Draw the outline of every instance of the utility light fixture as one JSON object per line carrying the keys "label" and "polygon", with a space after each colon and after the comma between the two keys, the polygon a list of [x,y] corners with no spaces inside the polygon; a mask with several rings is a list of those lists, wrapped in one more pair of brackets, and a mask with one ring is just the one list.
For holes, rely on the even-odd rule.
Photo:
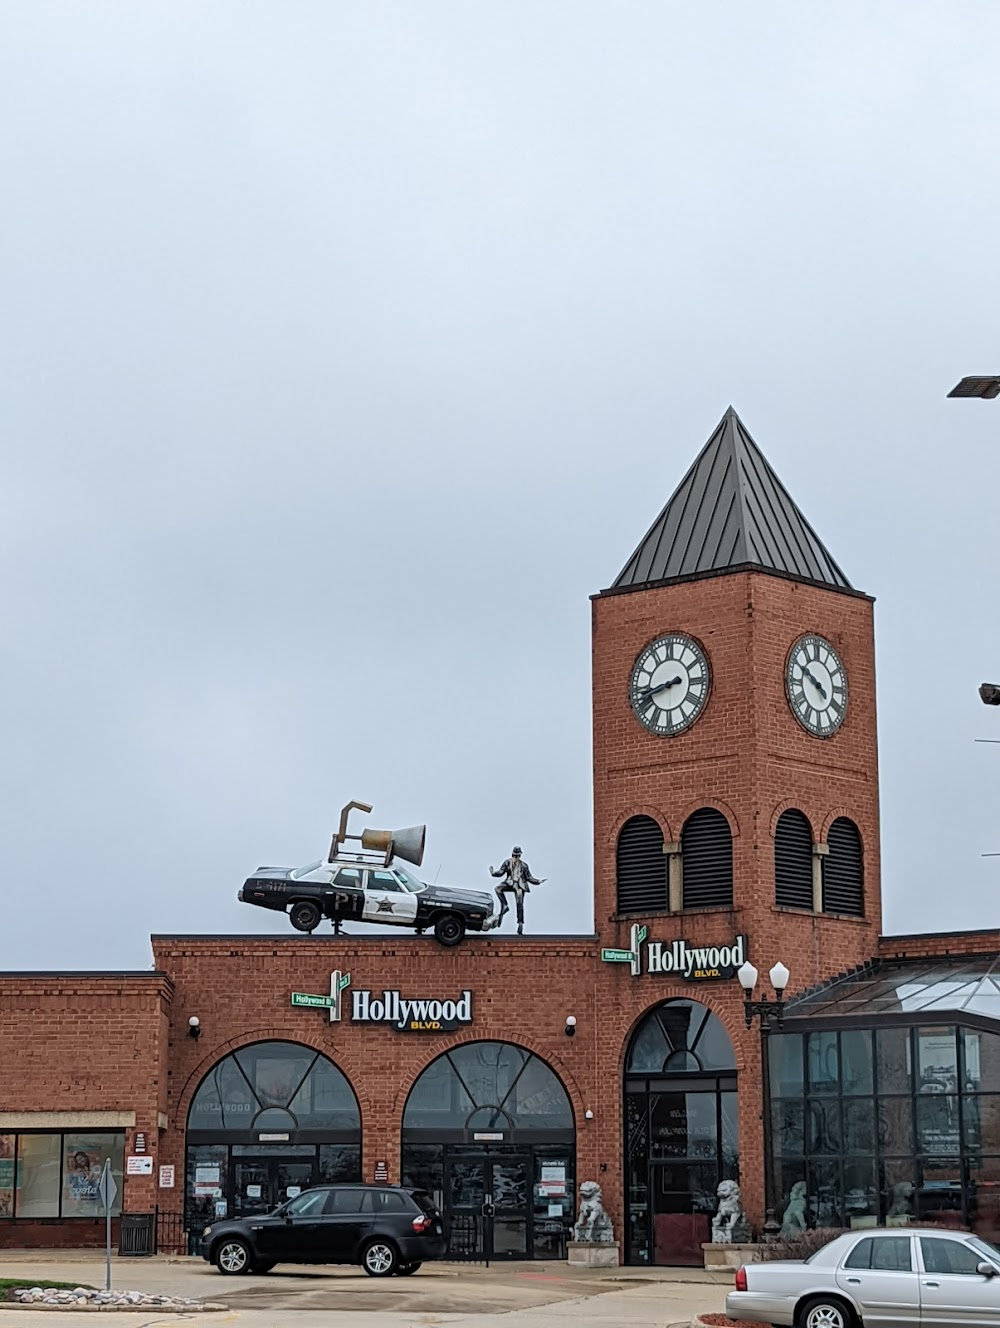
{"label": "utility light fixture", "polygon": [[972,376],[964,377],[948,394],[948,398],[972,398],[993,399],[1000,396],[1000,375],[994,376]]}

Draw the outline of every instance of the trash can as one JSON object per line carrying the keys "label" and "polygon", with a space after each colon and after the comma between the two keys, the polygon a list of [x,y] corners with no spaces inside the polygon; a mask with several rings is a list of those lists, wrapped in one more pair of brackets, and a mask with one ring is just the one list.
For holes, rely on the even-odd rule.
{"label": "trash can", "polygon": [[123,1256],[147,1256],[154,1254],[154,1213],[123,1213],[120,1218],[118,1255]]}

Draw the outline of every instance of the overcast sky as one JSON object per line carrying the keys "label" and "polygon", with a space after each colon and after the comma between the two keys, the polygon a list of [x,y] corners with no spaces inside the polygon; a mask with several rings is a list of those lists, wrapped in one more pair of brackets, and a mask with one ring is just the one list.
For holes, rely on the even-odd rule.
{"label": "overcast sky", "polygon": [[427,877],[481,887],[515,840],[546,884],[530,898],[530,930],[592,929],[589,594],[610,584],[730,401],[854,585],[876,595],[886,930],[1000,925],[1000,823],[1000,745],[1000,712],[982,708],[976,685],[1000,674],[996,536],[1000,403],[944,399],[961,374],[1000,371],[997,256],[1000,5],[985,3],[646,3],[636,0],[74,3],[6,2],[0,9],[0,844],[0,965],[7,968],[147,967],[152,932],[271,931],[288,925],[235,901],[248,869],[320,857],[344,801],[373,801],[377,826],[428,822]]}

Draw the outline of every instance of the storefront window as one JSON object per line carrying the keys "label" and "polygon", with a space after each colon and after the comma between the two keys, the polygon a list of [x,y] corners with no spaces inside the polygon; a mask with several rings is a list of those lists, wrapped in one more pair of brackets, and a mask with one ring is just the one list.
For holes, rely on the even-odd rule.
{"label": "storefront window", "polygon": [[119,1191],[111,1215],[120,1215],[123,1179],[124,1134],[89,1132],[73,1134],[51,1133],[0,1134],[0,1218],[93,1218],[105,1216],[98,1189],[106,1158],[110,1160]]}
{"label": "storefront window", "polygon": [[[1000,1230],[1000,1158],[981,1156],[1000,1135],[1000,1092],[981,1091],[1000,1082],[1000,1038],[989,1032],[940,1023],[876,1029],[818,1030],[771,1036],[772,1136],[775,1162],[776,1210],[786,1226],[903,1225],[921,1220],[948,1225],[973,1223],[988,1240]],[[807,1068],[804,1088],[799,1086],[793,1069],[801,1056]]]}

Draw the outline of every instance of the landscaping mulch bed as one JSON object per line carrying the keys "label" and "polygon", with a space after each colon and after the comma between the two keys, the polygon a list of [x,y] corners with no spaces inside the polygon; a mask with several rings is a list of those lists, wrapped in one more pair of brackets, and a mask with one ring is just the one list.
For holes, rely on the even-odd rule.
{"label": "landscaping mulch bed", "polygon": [[760,1328],[760,1324],[751,1321],[739,1320],[733,1320],[723,1313],[709,1313],[698,1316],[698,1323],[709,1326],[709,1328]]}

